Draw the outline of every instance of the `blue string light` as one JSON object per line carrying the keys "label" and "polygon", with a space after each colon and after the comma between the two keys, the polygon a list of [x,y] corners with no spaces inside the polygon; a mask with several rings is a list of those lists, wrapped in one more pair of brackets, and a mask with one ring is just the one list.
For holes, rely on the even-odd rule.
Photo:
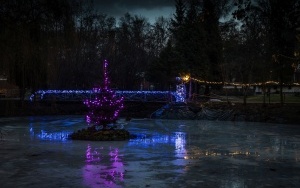
{"label": "blue string light", "polygon": [[[176,92],[164,91],[121,91],[119,90],[115,91],[115,94],[119,95],[119,96],[124,94],[141,95],[165,95],[169,95],[169,94],[175,97],[176,102],[185,102],[186,94],[185,88],[184,84],[180,84],[182,85],[178,85],[177,88]],[[99,90],[39,90],[37,91],[28,98],[30,99],[28,100],[33,101],[35,96],[39,96],[39,99],[42,100],[44,99],[44,96],[49,95],[56,95],[58,96],[63,94],[70,95],[85,95],[85,97],[88,97],[97,93],[102,92]]]}

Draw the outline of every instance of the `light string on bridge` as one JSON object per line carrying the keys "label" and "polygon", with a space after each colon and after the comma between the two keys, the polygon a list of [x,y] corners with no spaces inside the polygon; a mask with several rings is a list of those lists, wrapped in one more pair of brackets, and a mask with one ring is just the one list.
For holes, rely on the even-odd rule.
{"label": "light string on bridge", "polygon": [[[254,86],[271,85],[280,85],[280,82],[274,81],[270,81],[254,83],[244,83],[228,82],[221,82],[213,81],[201,80],[194,78],[188,78],[191,79],[193,81],[200,83],[214,85],[224,85],[241,86]],[[300,86],[300,83],[294,82],[296,83],[282,83],[282,85],[295,86]],[[190,80],[185,80],[186,82]]]}
{"label": "light string on bridge", "polygon": [[[42,100],[44,99],[44,96],[48,94],[53,95],[73,95],[71,94],[80,95],[92,95],[102,91],[98,90],[39,90],[29,96],[29,100],[32,101],[34,101],[34,99],[36,96],[40,96],[38,98]],[[124,91],[116,90],[115,93],[119,95],[129,94],[134,95],[171,95],[175,97],[176,102],[182,102],[184,99],[184,94],[180,92],[180,93],[172,91]]]}

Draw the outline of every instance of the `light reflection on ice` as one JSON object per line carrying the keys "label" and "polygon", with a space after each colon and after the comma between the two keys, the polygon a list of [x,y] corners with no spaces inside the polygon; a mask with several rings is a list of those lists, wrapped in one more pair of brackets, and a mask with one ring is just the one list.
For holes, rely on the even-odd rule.
{"label": "light reflection on ice", "polygon": [[59,140],[64,141],[68,139],[68,137],[69,133],[67,132],[57,132],[49,133],[43,130],[41,130],[40,134],[36,135],[43,140]]}
{"label": "light reflection on ice", "polygon": [[258,152],[240,151],[242,150],[229,151],[211,150],[204,150],[197,147],[193,147],[189,149],[188,148],[187,155],[183,158],[188,159],[199,159],[199,158],[207,156],[207,157],[222,156],[227,156],[232,157],[236,156],[241,157],[250,157],[248,156],[254,157],[258,157],[260,156]]}
{"label": "light reflection on ice", "polygon": [[235,179],[223,180],[222,183],[222,187],[227,188],[234,188],[247,187],[246,183],[245,185],[245,180],[241,178],[233,178]]}
{"label": "light reflection on ice", "polygon": [[110,187],[118,187],[124,180],[124,167],[122,157],[119,153],[119,149],[110,147],[109,149],[101,147],[99,148],[94,148],[88,144],[86,151],[86,164],[83,168],[83,172],[84,184],[90,187],[103,187],[101,186]]}
{"label": "light reflection on ice", "polygon": [[176,132],[175,135],[174,139],[175,143],[175,150],[176,156],[181,158],[182,157],[185,155],[186,155],[186,134],[183,132]]}
{"label": "light reflection on ice", "polygon": [[149,135],[138,135],[138,138],[134,139],[131,140],[128,145],[131,146],[137,146],[146,148],[161,144],[174,145],[174,149],[175,153],[179,155],[183,153],[185,153],[185,149],[186,141],[185,134],[187,133],[181,132],[176,132],[171,135],[167,134],[156,134],[148,136]]}
{"label": "light reflection on ice", "polygon": [[62,118],[58,116],[52,117],[42,116],[39,116],[35,117],[28,117],[28,127],[29,135],[31,140],[38,139],[40,140],[57,141],[67,142],[69,135],[74,131],[69,127],[73,128],[74,127],[81,127],[85,125],[84,120],[83,118],[72,118],[68,116],[62,119]]}
{"label": "light reflection on ice", "polygon": [[86,163],[91,163],[100,161],[100,153],[99,151],[95,149],[96,150],[92,150],[92,147],[88,144],[86,152]]}
{"label": "light reflection on ice", "polygon": [[[0,180],[2,187],[79,187],[81,182],[83,187],[172,187],[204,187],[203,183],[209,187],[258,187],[262,185],[273,187],[280,185],[284,187],[299,187],[298,174],[300,157],[299,126],[264,124],[240,123],[204,121],[163,121],[159,124],[151,120],[141,120],[130,122],[125,128],[132,132],[141,133],[142,137],[124,142],[99,142],[77,141],[65,142],[68,134],[86,126],[83,117],[60,117],[10,118],[0,118],[0,129],[5,132],[1,141],[0,169]],[[42,174],[41,178],[36,178],[35,174]]]}
{"label": "light reflection on ice", "polygon": [[172,163],[177,166],[181,166],[182,167],[180,171],[177,172],[185,173],[186,171],[185,165],[186,166],[188,162],[185,159],[186,154],[187,156],[186,145],[186,133],[182,132],[176,132],[175,135],[174,139],[175,143],[175,154],[176,158]]}
{"label": "light reflection on ice", "polygon": [[36,133],[34,130],[35,129],[31,126],[29,129],[29,132],[31,139],[38,138],[41,140],[59,141],[67,141],[70,133],[70,131],[61,131],[53,132],[42,130]]}

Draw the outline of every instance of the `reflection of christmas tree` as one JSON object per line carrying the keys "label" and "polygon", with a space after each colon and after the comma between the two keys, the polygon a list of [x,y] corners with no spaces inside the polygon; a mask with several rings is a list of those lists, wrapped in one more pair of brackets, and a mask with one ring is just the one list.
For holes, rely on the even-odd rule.
{"label": "reflection of christmas tree", "polygon": [[102,87],[93,89],[96,95],[95,98],[85,100],[84,103],[88,108],[89,110],[86,119],[88,123],[93,125],[94,126],[102,125],[104,130],[105,128],[106,130],[108,124],[113,123],[115,123],[119,115],[120,110],[123,108],[123,98],[121,97],[122,98],[117,97],[114,91],[109,88],[109,81],[107,73],[108,60],[104,60],[103,69],[103,79],[104,79]]}

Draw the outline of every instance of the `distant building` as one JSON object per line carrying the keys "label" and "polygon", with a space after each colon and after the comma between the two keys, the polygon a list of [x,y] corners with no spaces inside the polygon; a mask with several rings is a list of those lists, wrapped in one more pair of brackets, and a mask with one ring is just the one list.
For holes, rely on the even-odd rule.
{"label": "distant building", "polygon": [[19,88],[16,86],[8,83],[7,81],[7,77],[4,75],[0,75],[0,98],[14,98],[19,96]]}
{"label": "distant building", "polygon": [[[300,85],[290,85],[292,86],[286,85],[288,86],[283,86],[282,91],[283,93],[290,94],[296,94],[300,93]],[[272,86],[267,86],[267,91],[268,89],[267,93],[279,93],[280,91],[280,86],[276,85]],[[255,92],[256,93],[263,93],[261,87],[256,87]]]}

